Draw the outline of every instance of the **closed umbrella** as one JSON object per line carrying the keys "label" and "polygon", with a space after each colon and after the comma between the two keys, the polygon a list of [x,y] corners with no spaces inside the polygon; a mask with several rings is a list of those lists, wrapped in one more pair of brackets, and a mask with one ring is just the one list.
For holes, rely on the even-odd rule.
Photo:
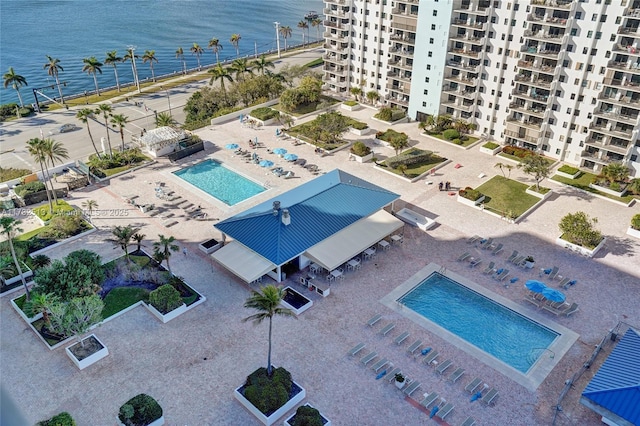
{"label": "closed umbrella", "polygon": [[555,289],[546,287],[541,293],[546,299],[551,301],[554,302],[564,302],[565,300],[565,295],[561,292]]}
{"label": "closed umbrella", "polygon": [[543,291],[544,290],[548,288],[543,282],[535,280],[527,280],[525,284],[525,287],[531,291],[537,293],[542,293]]}
{"label": "closed umbrella", "polygon": [[438,412],[440,407],[436,405],[436,406],[433,407],[430,413],[429,418],[433,418],[437,412]]}
{"label": "closed umbrella", "polygon": [[298,156],[294,154],[289,153],[289,154],[284,155],[283,159],[284,158],[287,161],[294,161],[298,159]]}
{"label": "closed umbrella", "polygon": [[240,145],[233,143],[232,143],[225,145],[226,150],[227,149],[234,150],[238,148],[239,146]]}
{"label": "closed umbrella", "polygon": [[274,165],[275,164],[271,161],[267,160],[263,160],[258,164],[262,167],[270,167]]}
{"label": "closed umbrella", "polygon": [[283,155],[287,153],[287,150],[283,148],[275,148],[272,152],[278,155]]}

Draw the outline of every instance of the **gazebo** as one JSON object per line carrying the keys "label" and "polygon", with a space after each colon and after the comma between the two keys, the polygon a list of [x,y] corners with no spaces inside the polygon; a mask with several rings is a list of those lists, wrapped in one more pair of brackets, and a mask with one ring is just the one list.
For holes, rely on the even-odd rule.
{"label": "gazebo", "polygon": [[174,152],[181,142],[187,142],[189,139],[189,134],[185,131],[171,127],[165,126],[167,127],[161,127],[151,130],[140,136],[133,136],[132,141],[144,151],[156,158]]}

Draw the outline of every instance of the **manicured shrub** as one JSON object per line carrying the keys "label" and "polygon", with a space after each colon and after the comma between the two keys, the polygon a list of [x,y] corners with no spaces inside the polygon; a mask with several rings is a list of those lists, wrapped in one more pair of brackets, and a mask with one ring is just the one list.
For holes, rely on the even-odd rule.
{"label": "manicured shrub", "polygon": [[559,224],[559,229],[563,234],[561,238],[574,244],[589,248],[595,248],[601,241],[603,237],[600,231],[595,228],[595,224],[597,223],[597,218],[591,218],[585,213],[580,211],[573,214],[569,213],[562,218]]}
{"label": "manicured shrub", "polygon": [[371,149],[361,141],[357,141],[359,142],[354,143],[350,151],[354,154],[358,156],[363,157],[371,153]]}
{"label": "manicured shrub", "polygon": [[453,143],[457,145],[462,145],[463,143],[463,142],[460,138],[456,138],[452,140],[452,144]]}
{"label": "manicured shrub", "polygon": [[353,120],[351,123],[351,127],[354,129],[359,130],[363,130],[367,128],[368,128],[368,124],[366,123]]}
{"label": "manicured shrub", "polygon": [[632,217],[630,225],[631,227],[632,228],[636,230],[640,230],[640,214],[637,214]]}
{"label": "manicured shrub", "polygon": [[18,196],[23,197],[26,195],[36,193],[45,190],[45,186],[43,182],[39,181],[32,182],[17,186],[14,191]]}
{"label": "manicured shrub", "polygon": [[323,424],[322,417],[319,411],[315,408],[304,405],[297,409],[293,426],[322,426]]}
{"label": "manicured shrub", "polygon": [[386,165],[394,169],[398,168],[398,166],[403,165],[409,166],[411,165],[429,162],[433,154],[431,151],[422,150],[418,149],[411,149],[395,157],[390,158],[385,161]]}
{"label": "manicured shrub", "polygon": [[27,175],[31,174],[31,170],[27,169],[8,168],[4,168],[0,167],[0,182],[4,182],[19,178]]}
{"label": "manicured shrub", "polygon": [[515,156],[519,158],[523,158],[530,155],[534,155],[535,153],[533,151],[526,149],[513,146],[505,146],[502,150],[503,153]]}
{"label": "manicured shrub", "polygon": [[488,142],[484,144],[483,147],[484,148],[491,150],[493,150],[499,147],[499,144],[492,142]]}
{"label": "manicured shrub", "polygon": [[181,305],[183,302],[178,291],[170,284],[165,284],[150,293],[149,298],[150,302],[157,310],[163,314],[167,314]]}
{"label": "manicured shrub", "polygon": [[344,105],[352,107],[357,105],[360,103],[358,102],[353,100],[349,100],[344,102],[343,101]]}
{"label": "manicured shrub", "polygon": [[267,376],[267,368],[260,368],[248,376],[245,384],[244,395],[251,403],[263,413],[268,416],[281,407],[288,401],[292,385],[292,381],[290,373],[285,369],[281,367],[273,370],[272,377]]}
{"label": "manicured shrub", "polygon": [[145,426],[160,418],[163,414],[162,409],[155,399],[148,395],[144,394],[139,394],[128,401],[120,407],[118,418],[125,426]]}
{"label": "manicured shrub", "polygon": [[453,129],[448,129],[443,132],[443,137],[448,140],[451,140],[456,139],[460,137],[460,133],[457,130]]}
{"label": "manicured shrub", "polygon": [[37,426],[76,426],[76,422],[73,419],[70,414],[66,412],[62,412],[48,420],[42,421],[37,424]]}
{"label": "manicured shrub", "polygon": [[466,188],[459,190],[459,195],[463,197],[472,201],[475,201],[481,198],[483,195],[482,193],[470,187],[466,187]]}
{"label": "manicured shrub", "polygon": [[257,119],[264,121],[274,118],[278,117],[279,116],[279,112],[278,111],[268,107],[262,107],[252,110],[250,113],[251,116]]}
{"label": "manicured shrub", "polygon": [[565,173],[570,175],[574,175],[579,172],[579,169],[572,167],[568,165],[563,165],[557,170],[560,172]]}
{"label": "manicured shrub", "polygon": [[391,122],[393,117],[393,110],[389,107],[384,107],[380,109],[380,110],[374,117],[380,120]]}
{"label": "manicured shrub", "polygon": [[39,236],[43,238],[62,239],[76,235],[88,228],[85,221],[79,216],[55,216],[50,220],[49,225],[44,231],[40,232]]}

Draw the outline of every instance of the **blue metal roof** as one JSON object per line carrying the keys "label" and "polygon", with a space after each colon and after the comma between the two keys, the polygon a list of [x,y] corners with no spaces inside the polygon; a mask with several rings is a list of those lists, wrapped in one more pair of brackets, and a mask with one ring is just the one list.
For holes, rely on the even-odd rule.
{"label": "blue metal roof", "polygon": [[640,335],[634,329],[628,329],[623,337],[616,346],[585,389],[582,396],[601,406],[634,424],[640,424]]}
{"label": "blue metal roof", "polygon": [[[276,264],[280,265],[299,255],[309,248],[357,221],[374,213],[398,198],[398,195],[340,170],[335,170],[214,225],[219,230]],[[283,225],[281,217],[284,208],[289,210],[291,221],[290,225]],[[273,201],[281,202],[277,216],[273,214]]]}

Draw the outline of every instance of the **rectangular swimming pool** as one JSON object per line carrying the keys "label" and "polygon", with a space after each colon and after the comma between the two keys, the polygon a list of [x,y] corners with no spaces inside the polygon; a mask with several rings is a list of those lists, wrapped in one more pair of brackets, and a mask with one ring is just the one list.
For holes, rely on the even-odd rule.
{"label": "rectangular swimming pool", "polygon": [[496,302],[437,272],[433,272],[424,280],[396,300],[403,305],[519,371],[526,374],[560,334]]}
{"label": "rectangular swimming pool", "polygon": [[178,170],[174,174],[184,180],[229,206],[232,206],[264,191],[266,189],[261,185],[243,176],[224,166],[219,162],[209,159],[195,165]]}

